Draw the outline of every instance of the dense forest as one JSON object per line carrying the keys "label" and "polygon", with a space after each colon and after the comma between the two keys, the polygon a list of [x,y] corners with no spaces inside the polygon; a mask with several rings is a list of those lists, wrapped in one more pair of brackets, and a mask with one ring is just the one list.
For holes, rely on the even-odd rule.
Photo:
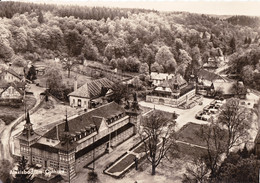
{"label": "dense forest", "polygon": [[[247,62],[247,54],[251,53],[252,48],[258,55],[259,37],[260,30],[258,26],[245,26],[235,22],[237,17],[225,19],[204,15],[180,12],[159,12],[151,10],[137,9],[125,9],[98,7],[68,6],[63,6],[40,4],[11,2],[1,2],[0,12],[0,59],[4,62],[12,62],[18,65],[23,65],[29,60],[35,62],[45,59],[51,59],[57,57],[68,57],[81,62],[83,59],[98,61],[124,71],[145,73],[149,71],[168,72],[178,72],[184,75],[188,72],[189,68],[199,68],[203,63],[207,62],[209,57],[227,56],[231,55],[231,63],[237,63],[238,57],[244,56],[243,63],[237,71],[242,70],[249,64],[255,72],[259,60],[257,56],[252,56],[255,61],[251,62]],[[243,72],[240,72],[241,78],[243,78]],[[253,18],[256,25],[257,20]]]}

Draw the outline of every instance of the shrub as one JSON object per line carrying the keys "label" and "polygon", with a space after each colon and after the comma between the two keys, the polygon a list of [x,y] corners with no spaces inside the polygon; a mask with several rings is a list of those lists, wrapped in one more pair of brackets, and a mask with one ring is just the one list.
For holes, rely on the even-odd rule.
{"label": "shrub", "polygon": [[0,117],[5,123],[5,125],[8,125],[17,118],[14,117],[9,115],[4,115],[0,116]]}
{"label": "shrub", "polygon": [[93,182],[94,183],[98,181],[98,176],[96,172],[92,172],[92,171],[88,173],[88,182]]}

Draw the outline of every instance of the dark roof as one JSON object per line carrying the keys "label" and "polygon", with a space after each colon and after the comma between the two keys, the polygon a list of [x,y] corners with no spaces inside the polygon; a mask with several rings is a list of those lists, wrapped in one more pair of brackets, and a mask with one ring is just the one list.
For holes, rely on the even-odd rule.
{"label": "dark roof", "polygon": [[164,87],[166,87],[171,88],[172,92],[174,90],[173,88],[174,84],[178,84],[180,88],[186,85],[187,83],[185,79],[179,74],[172,76],[172,78],[171,79],[165,80],[160,84],[159,85],[159,86]]}
{"label": "dark roof", "polygon": [[[125,113],[125,110],[117,104],[114,102],[112,102],[105,105],[99,107],[93,110],[83,114],[75,118],[69,120],[68,123],[69,130],[70,134],[76,134],[76,132],[81,132],[81,130],[92,126],[95,126],[98,130],[99,128],[103,118],[107,119],[112,117],[121,113]],[[46,133],[43,136],[51,139],[56,138],[57,131],[56,131],[58,128],[59,139],[63,138],[65,134],[64,135],[65,126],[65,122],[62,123],[56,126],[51,129]],[[92,133],[91,131],[88,135]]]}
{"label": "dark roof", "polygon": [[192,90],[196,88],[195,87],[193,84],[190,84],[186,86],[180,90],[180,96],[182,96]]}
{"label": "dark roof", "polygon": [[110,134],[112,135],[109,135],[109,134],[102,138],[96,141],[92,144],[91,144],[88,146],[77,152],[76,153],[75,155],[76,159],[82,156],[103,144],[109,141],[109,138],[113,139],[115,136],[120,134],[133,126],[135,125],[131,123],[127,123],[127,124],[123,126],[115,131]]}
{"label": "dark roof", "polygon": [[210,72],[204,69],[200,69],[197,74],[198,78],[202,78],[208,80],[208,81],[212,81],[212,82],[216,80],[220,79],[224,80],[222,76],[221,78],[221,76],[216,74],[212,72]]}
{"label": "dark roof", "polygon": [[50,139],[57,140],[58,139],[57,136],[57,126],[52,127],[49,131],[46,131],[48,132],[44,134],[43,137],[49,138]]}
{"label": "dark roof", "polygon": [[22,78],[19,74],[12,69],[10,68],[6,68],[8,69],[3,69],[2,75],[4,72],[7,72],[20,79],[21,81]]}
{"label": "dark roof", "polygon": [[0,88],[5,88],[9,86],[10,86],[11,83],[12,83],[18,87],[19,88],[25,88],[26,83],[25,82],[8,82],[4,80],[1,80],[0,83]]}
{"label": "dark roof", "polygon": [[58,153],[58,149],[54,147],[51,147],[51,146],[39,143],[35,143],[30,147],[34,148],[49,152],[54,153]]}
{"label": "dark roof", "polygon": [[112,88],[112,87],[114,83],[108,79],[106,78],[101,78],[96,80],[90,81],[86,83],[75,91],[74,91],[68,95],[71,96],[73,96],[87,98],[95,98],[100,96],[101,95],[101,91],[102,87],[109,88],[107,89]]}

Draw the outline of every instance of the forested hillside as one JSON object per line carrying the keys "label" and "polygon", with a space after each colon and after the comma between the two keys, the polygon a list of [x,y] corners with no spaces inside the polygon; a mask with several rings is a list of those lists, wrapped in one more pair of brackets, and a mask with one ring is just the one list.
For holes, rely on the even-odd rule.
{"label": "forested hillside", "polygon": [[149,70],[164,72],[178,72],[184,75],[191,64],[194,68],[198,68],[211,57],[226,55],[236,54],[255,45],[257,47],[259,44],[259,27],[250,27],[231,24],[226,20],[204,15],[177,12],[169,13],[137,9],[88,8],[89,7],[47,5],[7,2],[1,2],[0,10],[1,14],[0,27],[0,59],[5,62],[13,62],[22,66],[28,60],[36,62],[46,58],[65,57],[69,57],[79,60],[87,59],[101,62],[124,71],[137,72],[145,72]]}

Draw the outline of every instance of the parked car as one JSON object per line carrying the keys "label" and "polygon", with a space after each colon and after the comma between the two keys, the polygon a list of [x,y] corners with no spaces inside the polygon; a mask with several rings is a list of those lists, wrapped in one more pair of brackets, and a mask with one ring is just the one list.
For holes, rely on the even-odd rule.
{"label": "parked car", "polygon": [[209,115],[202,115],[202,120],[207,121],[212,117]]}

